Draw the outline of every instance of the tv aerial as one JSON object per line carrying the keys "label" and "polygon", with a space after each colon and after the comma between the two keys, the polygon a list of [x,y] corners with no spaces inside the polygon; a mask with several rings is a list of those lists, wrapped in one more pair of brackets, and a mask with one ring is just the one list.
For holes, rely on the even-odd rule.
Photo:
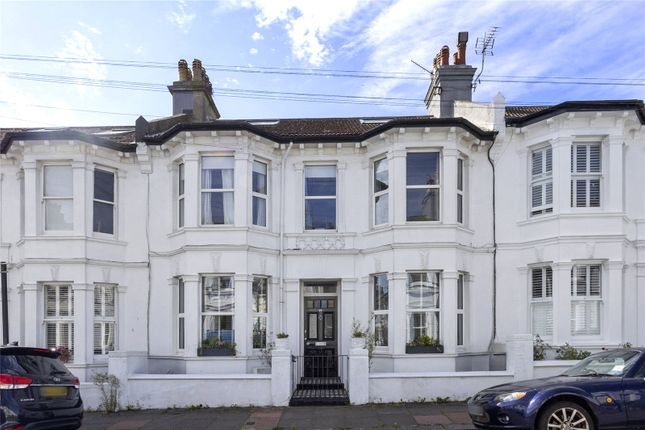
{"label": "tv aerial", "polygon": [[480,78],[484,70],[486,56],[489,55],[494,56],[493,50],[495,43],[497,33],[500,28],[499,26],[491,26],[485,34],[481,38],[479,37],[476,39],[475,50],[476,55],[481,55],[482,57],[481,65],[479,73],[473,82],[473,92],[476,88],[478,83],[480,83]]}

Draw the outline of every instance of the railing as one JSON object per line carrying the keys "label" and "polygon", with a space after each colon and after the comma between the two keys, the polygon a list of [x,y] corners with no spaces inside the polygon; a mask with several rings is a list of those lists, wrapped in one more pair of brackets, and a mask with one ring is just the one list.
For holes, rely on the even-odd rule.
{"label": "railing", "polygon": [[294,391],[298,389],[337,389],[344,388],[348,389],[349,377],[349,360],[347,355],[316,355],[292,356],[292,378]]}

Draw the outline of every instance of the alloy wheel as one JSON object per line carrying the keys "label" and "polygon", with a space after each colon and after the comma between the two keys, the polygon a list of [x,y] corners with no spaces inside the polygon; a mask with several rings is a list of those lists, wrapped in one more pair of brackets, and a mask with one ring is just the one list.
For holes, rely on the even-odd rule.
{"label": "alloy wheel", "polygon": [[547,420],[547,426],[549,430],[590,430],[591,428],[588,419],[578,409],[570,407],[565,407],[554,410]]}

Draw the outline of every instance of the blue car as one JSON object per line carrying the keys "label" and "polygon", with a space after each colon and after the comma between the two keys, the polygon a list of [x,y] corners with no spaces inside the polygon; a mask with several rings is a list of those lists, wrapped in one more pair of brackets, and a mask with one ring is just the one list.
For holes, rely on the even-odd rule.
{"label": "blue car", "polygon": [[517,382],[491,387],[476,394],[468,403],[468,412],[476,428],[502,429],[575,430],[620,429],[645,429],[645,348],[627,348],[602,352],[588,357],[559,376]]}

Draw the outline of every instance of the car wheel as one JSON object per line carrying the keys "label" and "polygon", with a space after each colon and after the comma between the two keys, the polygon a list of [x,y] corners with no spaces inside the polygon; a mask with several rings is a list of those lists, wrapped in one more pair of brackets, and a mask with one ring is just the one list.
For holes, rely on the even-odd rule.
{"label": "car wheel", "polygon": [[538,423],[537,430],[594,430],[595,426],[592,418],[585,408],[573,402],[557,402],[547,407],[541,414]]}

